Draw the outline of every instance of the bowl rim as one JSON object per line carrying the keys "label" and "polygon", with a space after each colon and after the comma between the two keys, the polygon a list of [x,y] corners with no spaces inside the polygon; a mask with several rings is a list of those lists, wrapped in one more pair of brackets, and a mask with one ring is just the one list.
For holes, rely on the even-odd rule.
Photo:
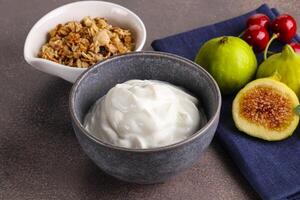
{"label": "bowl rim", "polygon": [[[94,65],[79,76],[76,81],[73,85],[69,97],[69,111],[71,115],[72,120],[81,131],[85,135],[92,140],[98,144],[112,149],[117,150],[128,152],[147,153],[169,150],[183,145],[193,141],[197,138],[203,135],[204,132],[206,132],[218,118],[220,113],[222,100],[221,93],[216,81],[214,79],[209,73],[198,64],[187,59],[183,57],[173,54],[164,52],[152,51],[141,51],[139,52],[132,52],[124,54],[113,56],[99,63]],[[136,148],[138,149],[122,147],[105,142],[86,131],[84,127],[80,121],[75,113],[75,108],[74,110],[76,92],[81,83],[88,75],[89,71],[90,71],[97,67],[102,67],[105,63],[120,59],[123,57],[131,56],[132,55],[146,55],[155,56],[169,58],[174,59],[178,59],[189,64],[186,66],[199,70],[203,73],[210,78],[214,86],[214,90],[216,91],[218,103],[216,111],[208,122],[201,128],[196,132],[185,139],[175,143],[169,145],[158,147],[141,149],[143,148]]]}
{"label": "bowl rim", "polygon": [[77,1],[65,4],[62,5],[51,10],[38,19],[30,29],[26,37],[23,50],[23,54],[26,61],[28,63],[31,61],[41,61],[53,64],[60,68],[69,69],[77,71],[83,71],[89,68],[83,68],[73,67],[54,62],[46,59],[40,58],[36,56],[30,56],[28,47],[29,43],[29,37],[38,26],[42,24],[47,22],[47,18],[52,14],[57,12],[60,10],[73,5],[80,4],[89,4],[93,3],[100,4],[106,4],[110,6],[119,8],[124,10],[132,15],[136,20],[141,27],[142,31],[137,33],[141,34],[142,39],[140,44],[136,47],[135,48],[133,52],[140,51],[142,50],[146,42],[147,34],[146,28],[145,25],[141,19],[137,14],[125,7],[121,5],[114,3],[105,1],[101,1],[90,0],[86,1]]}

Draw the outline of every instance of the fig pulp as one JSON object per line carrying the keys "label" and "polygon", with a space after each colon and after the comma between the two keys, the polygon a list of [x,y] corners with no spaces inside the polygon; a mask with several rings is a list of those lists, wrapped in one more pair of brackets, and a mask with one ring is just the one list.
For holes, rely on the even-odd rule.
{"label": "fig pulp", "polygon": [[248,83],[244,88],[239,91],[233,102],[232,111],[233,119],[237,128],[241,131],[251,136],[271,141],[281,140],[291,135],[297,127],[299,120],[299,118],[295,111],[295,109],[299,103],[297,96],[287,85],[271,78],[261,78]]}
{"label": "fig pulp", "polygon": [[218,84],[223,95],[224,94],[229,94],[234,92],[238,90],[251,80],[255,74],[257,66],[257,61],[254,53],[251,47],[243,40],[237,37],[229,36],[224,36],[222,37],[214,38],[206,42],[200,49],[196,57],[195,62],[206,69],[214,78]]}
{"label": "fig pulp", "polygon": [[267,58],[258,68],[257,74],[257,78],[267,77],[271,76],[276,73],[279,77],[280,81],[284,83],[290,87],[297,95],[300,99],[300,54],[296,53],[292,48],[290,45],[286,45],[285,47],[284,45],[283,51],[280,53],[275,54]]}

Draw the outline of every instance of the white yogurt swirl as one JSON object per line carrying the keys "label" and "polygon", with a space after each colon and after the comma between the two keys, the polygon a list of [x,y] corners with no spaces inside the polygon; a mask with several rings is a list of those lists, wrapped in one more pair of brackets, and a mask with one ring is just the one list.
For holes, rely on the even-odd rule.
{"label": "white yogurt swirl", "polygon": [[202,111],[197,109],[198,100],[178,87],[172,85],[168,83],[154,80],[130,80],[111,88],[108,93],[94,104],[86,116],[84,122],[84,126],[91,134],[107,143],[122,147],[131,148],[151,148],[169,145],[183,140],[197,131],[202,125],[206,123],[206,118]]}

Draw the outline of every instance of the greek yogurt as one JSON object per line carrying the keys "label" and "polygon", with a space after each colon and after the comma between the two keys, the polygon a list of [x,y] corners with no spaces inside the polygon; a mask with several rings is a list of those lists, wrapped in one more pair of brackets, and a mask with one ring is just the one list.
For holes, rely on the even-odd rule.
{"label": "greek yogurt", "polygon": [[109,90],[107,94],[98,100],[90,109],[84,120],[84,127],[89,133],[107,143],[122,147],[131,148],[154,148],[169,145],[185,139],[197,131],[202,126],[206,123],[206,118],[201,108],[197,99],[180,88],[165,82],[153,80],[132,80],[119,84]]}

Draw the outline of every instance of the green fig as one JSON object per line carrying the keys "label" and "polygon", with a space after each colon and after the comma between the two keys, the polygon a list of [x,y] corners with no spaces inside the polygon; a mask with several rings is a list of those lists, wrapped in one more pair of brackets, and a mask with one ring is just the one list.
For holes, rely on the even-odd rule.
{"label": "green fig", "polygon": [[223,95],[224,94],[230,94],[237,91],[241,88],[251,80],[255,74],[257,67],[257,61],[254,53],[251,47],[243,40],[237,37],[229,36],[224,36],[220,37],[214,38],[208,41],[200,48],[198,53],[195,59],[195,62],[207,70],[214,78],[218,84]]}
{"label": "green fig", "polygon": [[279,78],[279,80],[287,85],[296,93],[299,98],[300,96],[300,55],[294,52],[294,51],[290,45],[285,45],[282,52],[280,53],[275,54],[269,57],[263,62],[261,64],[258,68],[257,75],[256,73],[257,78],[273,76],[271,75],[276,74]]}

